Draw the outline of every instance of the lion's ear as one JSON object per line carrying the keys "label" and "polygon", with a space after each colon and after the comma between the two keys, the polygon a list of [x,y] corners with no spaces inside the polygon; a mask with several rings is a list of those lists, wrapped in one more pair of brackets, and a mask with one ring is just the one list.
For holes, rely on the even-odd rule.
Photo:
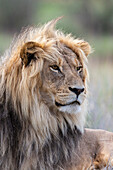
{"label": "lion's ear", "polygon": [[92,52],[91,47],[88,42],[80,40],[77,44],[78,44],[80,49],[84,52],[85,56],[87,56]]}
{"label": "lion's ear", "polygon": [[38,59],[38,52],[40,48],[41,50],[41,48],[40,44],[39,44],[35,42],[28,42],[26,43],[25,43],[20,52],[20,57],[22,61],[23,65],[28,66],[26,65],[30,65],[29,64],[32,60],[36,60],[37,57]]}

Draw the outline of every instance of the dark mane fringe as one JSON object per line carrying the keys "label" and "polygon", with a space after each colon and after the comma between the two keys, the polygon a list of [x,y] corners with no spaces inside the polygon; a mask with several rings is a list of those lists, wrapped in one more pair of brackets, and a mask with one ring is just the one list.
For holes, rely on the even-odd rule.
{"label": "dark mane fringe", "polygon": [[15,169],[22,170],[53,170],[57,170],[64,169],[71,165],[73,160],[72,158],[75,158],[74,152],[79,140],[81,136],[81,132],[75,126],[73,130],[71,128],[68,122],[65,120],[66,124],[66,128],[64,135],[59,127],[58,130],[58,135],[51,134],[50,138],[48,138],[42,146],[39,144],[39,140],[36,135],[36,133],[33,129],[29,122],[26,123],[23,119],[23,121],[19,119],[19,118],[12,107],[11,103],[9,103],[7,108],[6,106],[4,110],[4,105],[0,105],[0,159],[0,170],[17,170]]}

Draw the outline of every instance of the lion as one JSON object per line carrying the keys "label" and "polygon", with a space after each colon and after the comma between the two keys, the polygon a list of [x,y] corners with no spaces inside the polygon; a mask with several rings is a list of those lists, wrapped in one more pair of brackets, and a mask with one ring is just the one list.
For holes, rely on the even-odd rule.
{"label": "lion", "polygon": [[110,158],[111,149],[113,149],[113,134],[109,132],[98,130],[84,129],[87,101],[87,92],[88,94],[87,85],[88,78],[87,63],[87,57],[91,52],[91,48],[88,42],[75,38],[69,34],[66,35],[61,31],[55,29],[56,22],[61,18],[57,18],[38,28],[31,27],[26,29],[15,39],[10,47],[1,58],[0,71],[0,170],[60,170],[75,170],[90,169],[96,167],[101,168],[107,165]]}

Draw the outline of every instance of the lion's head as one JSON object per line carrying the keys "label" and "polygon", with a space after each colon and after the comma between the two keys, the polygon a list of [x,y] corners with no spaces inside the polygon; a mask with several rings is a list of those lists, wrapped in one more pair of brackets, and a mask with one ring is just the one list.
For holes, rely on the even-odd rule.
{"label": "lion's head", "polygon": [[[22,33],[17,39],[10,50],[10,59],[9,56],[9,52],[5,54],[6,57],[3,62],[6,67],[2,67],[2,72],[4,72],[1,79],[5,82],[7,91],[7,98],[9,98],[14,108],[20,117],[21,118],[23,117],[30,120],[35,129],[38,127],[40,129],[48,129],[52,131],[57,131],[58,124],[63,130],[64,124],[64,118],[70,123],[72,127],[75,125],[82,131],[85,113],[85,102],[87,94],[87,79],[88,75],[86,65],[87,57],[91,50],[90,45],[83,40],[75,39],[70,35],[65,35],[60,31],[54,29],[54,26],[58,19],[50,22],[40,28],[31,28]],[[3,85],[1,82],[1,89],[4,89]]]}

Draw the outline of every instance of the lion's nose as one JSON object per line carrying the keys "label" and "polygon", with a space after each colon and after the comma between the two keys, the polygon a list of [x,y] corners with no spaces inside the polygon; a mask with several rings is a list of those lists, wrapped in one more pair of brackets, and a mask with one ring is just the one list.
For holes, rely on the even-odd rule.
{"label": "lion's nose", "polygon": [[70,87],[69,86],[69,90],[76,94],[78,97],[84,90],[84,88],[78,88],[72,87],[74,88]]}

